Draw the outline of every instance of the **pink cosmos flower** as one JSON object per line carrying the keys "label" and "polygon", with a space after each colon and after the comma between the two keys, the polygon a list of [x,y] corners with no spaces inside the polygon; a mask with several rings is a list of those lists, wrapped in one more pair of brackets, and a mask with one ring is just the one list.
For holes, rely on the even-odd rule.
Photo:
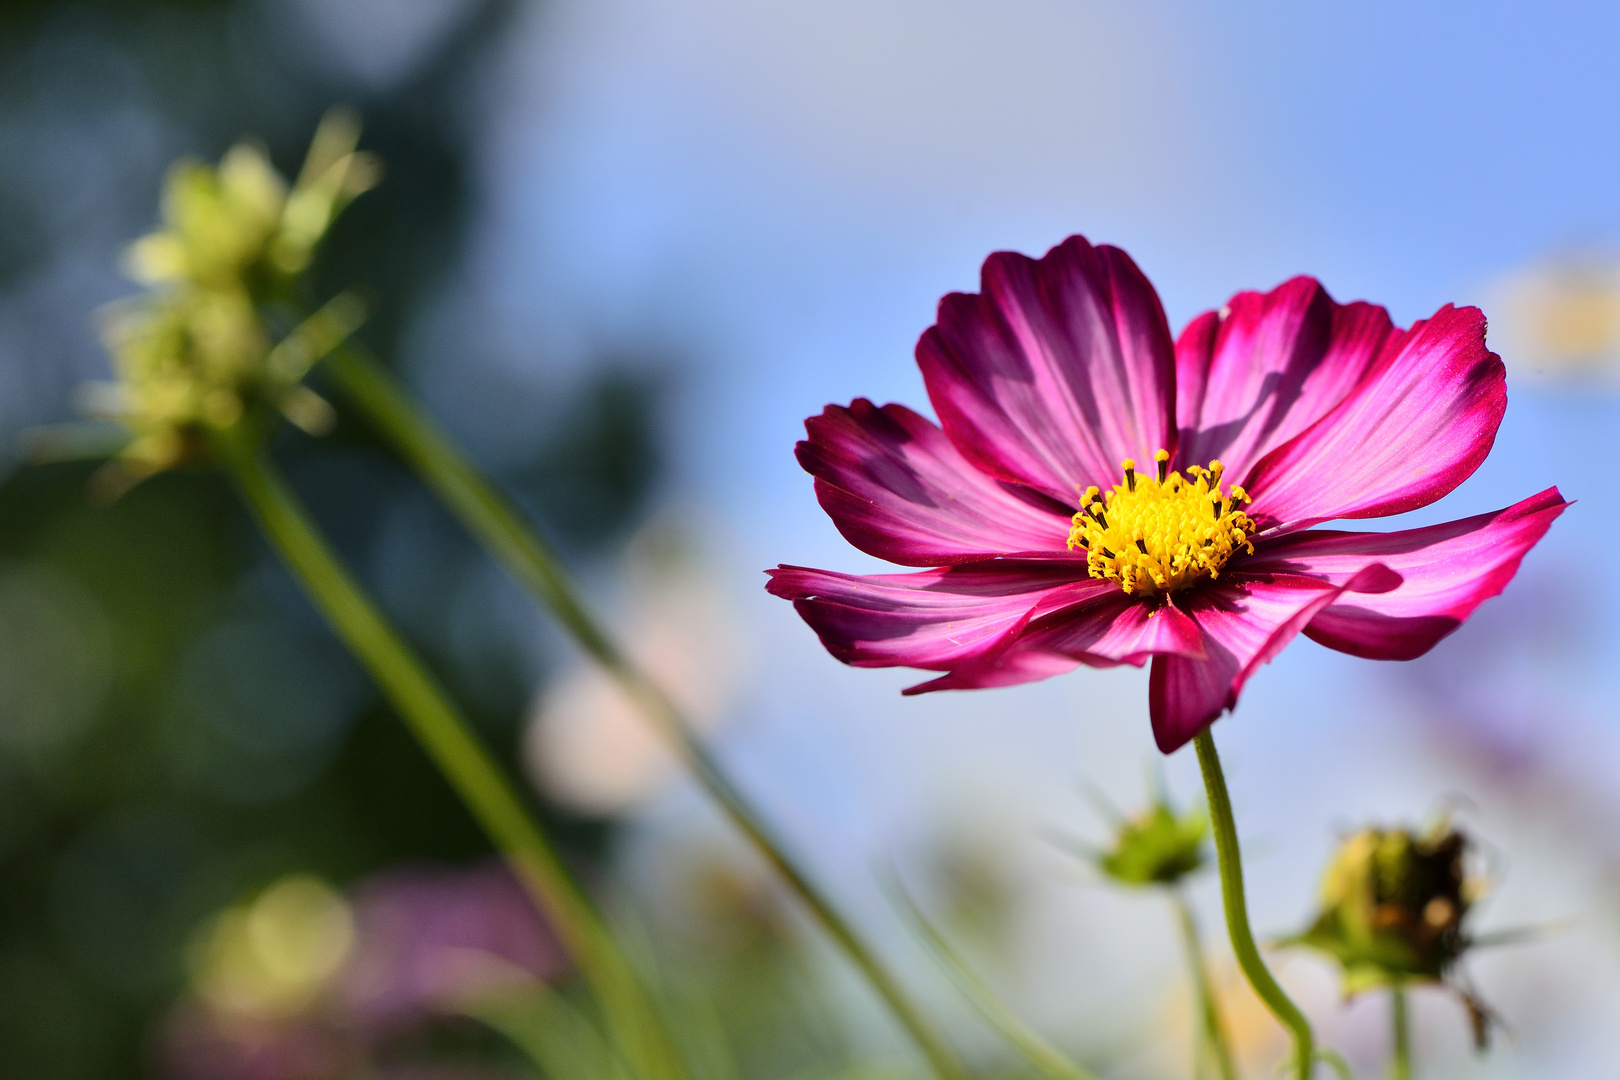
{"label": "pink cosmos flower", "polygon": [[1337,304],[1314,278],[1298,277],[1265,294],[1246,292],[1193,320],[1174,343],[1155,290],[1125,252],[1072,237],[1039,259],[995,253],[983,265],[981,294],[948,294],[915,351],[939,425],[903,406],[858,400],[809,419],[796,457],[814,477],[818,499],[847,540],[865,552],[922,572],[861,576],[789,566],[770,571],[769,591],[790,600],[835,658],[858,667],[906,666],[945,673],[904,692],[981,688],[1033,681],[1083,666],[1151,663],[1149,710],[1158,747],[1170,753],[1234,706],[1245,681],[1299,633],[1356,657],[1409,660],[1427,651],[1510,581],[1524,555],[1568,504],[1553,487],[1503,510],[1441,525],[1379,534],[1310,528],[1331,519],[1381,517],[1416,509],[1443,497],[1473,473],[1489,452],[1506,405],[1503,363],[1486,348],[1483,313],[1450,305],[1403,331],[1375,304]]}

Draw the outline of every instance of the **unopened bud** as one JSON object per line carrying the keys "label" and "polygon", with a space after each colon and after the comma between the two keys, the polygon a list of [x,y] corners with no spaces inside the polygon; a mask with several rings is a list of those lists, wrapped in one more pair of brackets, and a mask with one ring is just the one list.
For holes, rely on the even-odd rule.
{"label": "unopened bud", "polygon": [[1321,909],[1311,928],[1294,940],[1334,956],[1344,969],[1346,994],[1396,982],[1442,980],[1470,944],[1464,926],[1474,890],[1466,865],[1471,843],[1463,833],[1446,824],[1421,834],[1405,829],[1366,828],[1355,833],[1342,844],[1325,873],[1321,890]]}
{"label": "unopened bud", "polygon": [[104,335],[118,382],[118,393],[97,396],[102,418],[118,421],[129,430],[129,441],[116,465],[131,480],[208,454],[214,434],[255,416],[264,432],[273,428],[263,420],[281,414],[313,434],[332,428],[332,408],[300,384],[310,366],[342,343],[365,317],[358,300],[343,294],[300,323],[292,306],[301,275],[337,213],[379,176],[376,160],[355,150],[358,122],[347,113],[333,111],[318,129],[304,172],[290,190],[258,147],[244,143],[228,151],[217,167],[187,161],[173,167],[165,187],[162,228],[131,246],[125,270],[150,290],[110,309]]}
{"label": "unopened bud", "polygon": [[1117,827],[1113,846],[1096,857],[1096,865],[1106,875],[1121,883],[1131,885],[1171,885],[1205,865],[1209,825],[1207,817],[1200,809],[1179,814],[1162,799],[1142,813],[1120,822]]}

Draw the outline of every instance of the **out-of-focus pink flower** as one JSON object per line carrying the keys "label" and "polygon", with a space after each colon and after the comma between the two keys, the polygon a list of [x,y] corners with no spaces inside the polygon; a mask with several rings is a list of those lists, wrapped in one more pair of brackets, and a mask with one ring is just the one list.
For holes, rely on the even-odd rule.
{"label": "out-of-focus pink flower", "polygon": [[[170,1016],[158,1045],[163,1075],[179,1080],[326,1080],[363,1075],[383,1080],[495,1080],[502,1075],[477,1062],[419,1065],[395,1053],[401,1037],[433,1019],[461,1015],[486,1000],[562,974],[570,965],[561,945],[504,864],[492,863],[470,869],[416,868],[389,871],[363,881],[345,901],[334,892],[329,903],[314,904],[316,879],[295,874],[271,887],[251,904],[234,907],[212,920],[196,951],[198,985]],[[315,983],[300,977],[316,958],[309,950],[334,937],[309,932],[329,922],[336,905],[342,905],[342,947]]]}
{"label": "out-of-focus pink flower", "polygon": [[1424,653],[1503,587],[1566,503],[1554,487],[1503,510],[1441,525],[1384,534],[1310,529],[1330,519],[1384,517],[1431,504],[1468,478],[1489,452],[1506,404],[1502,361],[1485,347],[1482,312],[1449,305],[1403,331],[1375,304],[1337,304],[1314,278],[1298,277],[1265,294],[1246,292],[1193,320],[1174,342],[1153,286],[1123,251],[1072,237],[1037,261],[1011,252],[989,256],[979,294],[948,294],[916,354],[939,425],[900,405],[857,401],[810,418],[796,454],[841,533],[863,552],[926,571],[865,577],[783,565],[770,572],[769,591],[790,600],[836,658],[858,667],[908,666],[945,673],[906,692],[1013,685],[1074,669],[1152,662],[1149,697],[1153,730],[1162,751],[1174,751],[1234,705],[1246,680],[1300,632],[1331,648],[1372,659],[1409,659]]}
{"label": "out-of-focus pink flower", "polygon": [[527,981],[553,978],[568,968],[568,959],[556,936],[537,914],[532,902],[504,865],[496,863],[474,870],[405,869],[382,874],[362,884],[353,895],[356,936],[355,952],[343,976],[341,995],[347,1015],[363,1030],[383,1032],[406,1028],[428,1016],[458,1011],[473,1000]]}
{"label": "out-of-focus pink flower", "polygon": [[162,1075],[173,1080],[329,1080],[347,1074],[356,1055],[339,1033],[308,1017],[270,1018],[260,1019],[238,1015],[225,1016],[195,1002],[180,1007],[169,1019],[162,1040]]}

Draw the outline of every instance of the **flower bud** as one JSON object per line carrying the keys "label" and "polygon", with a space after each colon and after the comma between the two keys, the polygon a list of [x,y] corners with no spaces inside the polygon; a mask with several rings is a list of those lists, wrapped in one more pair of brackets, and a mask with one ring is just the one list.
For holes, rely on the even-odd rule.
{"label": "flower bud", "polygon": [[1096,865],[1107,876],[1123,884],[1138,886],[1173,884],[1204,865],[1209,827],[1207,815],[1199,808],[1180,815],[1162,798],[1146,811],[1118,823],[1113,847],[1095,856]]}
{"label": "flower bud", "polygon": [[1470,944],[1463,925],[1478,886],[1467,874],[1468,837],[1444,823],[1421,835],[1405,829],[1365,828],[1344,841],[1325,873],[1321,889],[1321,911],[1310,928],[1295,941],[1328,953],[1343,966],[1346,994],[1397,982],[1441,982]]}
{"label": "flower bud", "polygon": [[373,158],[354,149],[359,127],[351,116],[335,110],[322,121],[299,179],[290,189],[257,147],[244,143],[229,150],[216,169],[193,161],[176,164],[165,183],[162,228],[131,245],[124,264],[128,275],[149,290],[113,307],[105,317],[104,336],[117,382],[110,392],[92,393],[103,417],[126,426],[131,436],[118,464],[133,479],[204,456],[212,433],[233,427],[247,416],[280,414],[312,432],[330,426],[330,408],[299,384],[310,366],[356,328],[361,318],[358,301],[344,294],[302,322],[297,314],[301,276],[338,211],[377,180],[378,170]]}

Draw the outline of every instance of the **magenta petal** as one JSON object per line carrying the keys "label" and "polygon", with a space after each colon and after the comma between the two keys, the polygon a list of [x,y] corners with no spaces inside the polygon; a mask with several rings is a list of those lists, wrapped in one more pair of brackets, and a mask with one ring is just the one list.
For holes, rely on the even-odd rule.
{"label": "magenta petal", "polygon": [[1007,634],[1024,626],[1042,602],[1071,592],[1086,595],[1118,587],[1088,578],[1084,562],[1026,564],[999,560],[907,574],[860,576],[788,566],[768,571],[770,593],[790,600],[832,655],[848,665],[864,667],[905,666],[946,671],[985,651],[1004,644]]}
{"label": "magenta petal", "polygon": [[1147,462],[1159,447],[1174,451],[1174,352],[1158,295],[1126,253],[1110,246],[1094,247],[1076,235],[1050,251],[1039,261],[1008,252],[992,254],[983,265],[981,294],[950,294],[940,302],[937,323],[923,334],[915,351],[931,400],[946,434],[968,460],[992,476],[1036,489],[1070,506],[1079,487],[1118,483],[1122,458]]}
{"label": "magenta petal", "polygon": [[1105,587],[1072,592],[1057,590],[1042,599],[1026,622],[1009,629],[1001,642],[953,667],[949,674],[905,690],[906,695],[949,689],[976,689],[1032,681],[1064,672],[1082,664],[1100,668],[1126,663],[1139,666],[1152,655],[1168,653],[1193,657],[1204,656],[1201,630],[1193,620],[1170,605],[1156,606],[1128,596],[1112,582],[1097,582]]}
{"label": "magenta petal", "polygon": [[1428,319],[1391,335],[1371,369],[1348,398],[1309,429],[1267,455],[1250,475],[1251,514],[1263,524],[1295,528],[1329,519],[1380,516],[1412,510],[1442,497],[1471,475],[1490,450],[1507,401],[1501,360],[1484,346],[1485,319],[1478,309],[1447,306]]}
{"label": "magenta petal", "polygon": [[1363,533],[1316,530],[1293,534],[1264,546],[1243,568],[1287,569],[1337,583],[1346,580],[1374,561],[1388,567],[1403,578],[1399,586],[1385,593],[1341,598],[1314,617],[1304,631],[1307,636],[1331,648],[1365,658],[1403,660],[1420,656],[1467,619],[1480,603],[1499,594],[1515,574],[1523,557],[1568,505],[1554,487],[1503,510],[1431,527],[1387,533]]}
{"label": "magenta petal", "polygon": [[1041,680],[1070,671],[1084,663],[1082,659],[1047,650],[1014,648],[964,664],[937,678],[907,688],[901,693],[910,696],[937,691],[983,689],[1010,686]]}
{"label": "magenta petal", "polygon": [[1212,723],[1223,710],[1234,706],[1245,682],[1261,665],[1268,662],[1322,610],[1348,591],[1388,589],[1394,583],[1385,567],[1364,565],[1359,573],[1340,585],[1296,574],[1231,573],[1214,584],[1189,593],[1186,602],[1204,637],[1204,660],[1178,655],[1155,655],[1150,676],[1149,699],[1152,727],[1160,750],[1168,755]]}
{"label": "magenta petal", "polygon": [[1205,657],[1203,637],[1197,622],[1181,609],[1172,605],[1134,602],[1109,623],[1105,633],[1093,640],[1080,640],[1072,636],[1051,638],[1054,645],[1070,653],[1081,651],[1138,666],[1152,656],[1168,654],[1197,658]]}
{"label": "magenta petal", "polygon": [[1229,477],[1240,482],[1264,455],[1306,429],[1346,398],[1366,372],[1394,328],[1384,308],[1364,303],[1337,304],[1314,278],[1297,277],[1267,293],[1245,292],[1234,296],[1220,314],[1209,312],[1191,322],[1176,342],[1179,463],[1203,465],[1220,458]]}
{"label": "magenta petal", "polygon": [[798,444],[797,459],[815,478],[818,500],[847,540],[867,553],[903,565],[925,566],[970,561],[1029,550],[1066,552],[1071,513],[1038,494],[993,478],[971,466],[933,423],[903,406],[892,404],[879,408],[860,398],[846,408],[828,406],[821,415],[805,421],[809,439]]}

